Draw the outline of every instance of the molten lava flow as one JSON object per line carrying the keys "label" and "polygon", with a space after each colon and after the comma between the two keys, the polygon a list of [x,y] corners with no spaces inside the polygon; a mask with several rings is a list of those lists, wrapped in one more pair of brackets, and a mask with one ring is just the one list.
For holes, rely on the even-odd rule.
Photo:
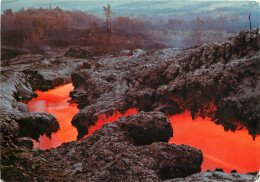
{"label": "molten lava flow", "polygon": [[[58,132],[52,134],[51,139],[47,138],[45,134],[39,137],[39,143],[33,140],[34,144],[34,148],[38,147],[43,150],[60,146],[62,143],[76,140],[78,132],[76,128],[72,126],[71,121],[73,117],[78,111],[76,104],[69,104],[68,101],[69,99],[70,101],[69,92],[74,90],[72,84],[67,84],[45,92],[37,91],[38,97],[29,102],[27,106],[31,112],[39,112],[52,113],[57,119],[59,123],[60,129]],[[102,125],[108,122],[113,122],[120,118],[118,117],[125,116],[135,114],[138,112],[136,109],[129,109],[123,116],[120,112],[116,112],[111,116],[107,117],[105,114],[101,114],[98,118],[96,125],[89,128],[89,134],[84,137],[84,138],[92,134],[95,130],[100,129]]]}
{"label": "molten lava flow", "polygon": [[223,126],[214,124],[209,118],[203,119],[199,118],[192,120],[190,113],[186,111],[186,113],[176,115],[169,117],[173,128],[174,134],[168,143],[182,144],[186,144],[191,146],[202,150],[204,161],[202,165],[202,171],[206,171],[208,169],[223,168],[225,172],[229,172],[234,169],[240,172],[258,171],[260,168],[260,137],[256,137],[255,142],[246,130],[242,130],[234,132],[225,132]]}
{"label": "molten lava flow", "polygon": [[51,139],[50,139],[44,135],[39,137],[39,142],[34,141],[34,146],[35,148],[39,147],[41,149],[45,149],[54,148],[60,145],[64,142],[72,141],[77,139],[77,135],[78,133],[76,128],[71,124],[71,120],[74,115],[79,111],[77,108],[76,104],[69,104],[68,101],[69,99],[70,101],[69,92],[73,90],[73,84],[67,84],[62,86],[56,87],[55,89],[51,90],[45,92],[37,91],[38,97],[29,102],[27,106],[31,112],[39,112],[52,113],[56,117],[59,122],[60,130],[57,132],[52,134]]}
{"label": "molten lava flow", "polygon": [[[260,137],[256,137],[254,142],[246,130],[242,130],[234,132],[225,132],[222,126],[214,124],[209,118],[204,119],[200,118],[194,119],[193,121],[189,112],[183,113],[169,117],[174,131],[174,136],[170,139],[169,143],[182,144],[186,144],[201,149],[203,153],[204,159],[202,166],[202,172],[208,169],[223,168],[225,172],[235,169],[239,172],[259,171],[260,167]],[[56,147],[65,142],[76,140],[77,136],[77,129],[71,125],[71,119],[78,111],[76,104],[68,104],[69,96],[69,92],[73,90],[72,83],[44,92],[37,91],[38,97],[27,104],[31,112],[45,112],[54,114],[59,121],[60,129],[58,132],[52,134],[51,139],[50,139],[44,135],[39,138],[39,142],[34,141],[34,147],[38,147],[42,149],[47,149]],[[99,115],[96,125],[89,128],[89,134],[84,137],[84,138],[92,134],[96,130],[100,129],[104,123],[116,121],[120,117],[138,113],[137,109],[130,109],[123,115],[117,111],[111,116],[107,117],[105,114]]]}

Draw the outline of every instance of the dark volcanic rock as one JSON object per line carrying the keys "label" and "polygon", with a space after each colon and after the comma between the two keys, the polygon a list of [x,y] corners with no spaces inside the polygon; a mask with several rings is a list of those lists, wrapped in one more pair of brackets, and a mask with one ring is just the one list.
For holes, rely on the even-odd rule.
{"label": "dark volcanic rock", "polygon": [[155,96],[156,92],[155,90],[151,88],[146,88],[148,89],[132,89],[127,92],[126,98],[126,102],[133,107],[138,108],[141,110],[146,111],[150,111],[152,108],[152,106],[155,101]]}
{"label": "dark volcanic rock", "polygon": [[74,48],[70,48],[67,52],[66,50],[65,56],[69,57],[82,58],[87,58],[87,52],[84,50],[78,47],[72,47]]}
{"label": "dark volcanic rock", "polygon": [[32,149],[33,147],[33,141],[27,137],[21,137],[17,139],[17,146],[21,146],[19,147],[24,146],[27,148]]}
{"label": "dark volcanic rock", "polygon": [[96,51],[94,51],[94,49],[90,47],[86,48],[74,47],[72,47],[68,49],[64,55],[64,56],[68,57],[83,58],[88,58],[94,56],[95,56],[99,53]]}
{"label": "dark volcanic rock", "polygon": [[19,125],[19,136],[26,137],[30,137],[38,141],[39,136],[45,134],[46,134],[50,139],[52,132],[57,132],[59,128],[59,124],[57,119],[56,119],[54,115],[46,113],[28,113],[16,118],[16,120]]}
{"label": "dark volcanic rock", "polygon": [[171,136],[172,138],[173,134],[173,131],[170,122],[166,116],[161,113],[156,113],[152,112],[148,114],[146,113],[140,112],[139,114],[128,117],[123,118],[120,120],[118,122],[121,128],[123,128],[127,131],[128,131],[131,136],[134,140],[134,144],[137,145],[148,145],[154,142],[168,142]]}
{"label": "dark volcanic rock", "polygon": [[22,103],[23,102],[18,102],[17,105],[19,111],[24,112],[29,112],[29,110],[26,104]]}
{"label": "dark volcanic rock", "polygon": [[[0,95],[1,99],[0,110],[1,127],[2,131],[1,133],[2,145],[9,145],[13,143],[19,132],[19,125],[16,120],[23,117],[23,121],[32,119],[32,115],[27,114],[29,111],[26,105],[20,101],[26,102],[37,96],[34,92],[36,89],[44,91],[55,87],[59,85],[67,83],[71,81],[71,75],[73,71],[82,66],[87,67],[83,65],[89,63],[88,61],[79,59],[71,59],[57,56],[55,57],[48,57],[40,55],[32,55],[29,54],[25,55],[20,55],[13,59],[9,60],[9,65],[1,67],[1,86]],[[33,134],[33,138],[46,131],[49,136],[51,131],[56,131],[57,127],[46,129],[53,126],[49,124],[53,122],[53,117],[46,117],[46,114],[42,113],[37,116],[39,120],[41,114],[46,119],[50,119],[50,121],[44,120],[44,130],[35,129],[41,126],[41,124],[35,124],[37,119],[35,117],[31,128],[29,127],[30,131],[34,129]],[[26,134],[22,132],[24,136],[32,136],[27,132]]]}
{"label": "dark volcanic rock", "polygon": [[247,182],[251,182],[255,180],[256,178],[256,174],[249,173],[245,174],[239,173],[225,173],[215,170],[208,170],[208,171],[201,173],[194,174],[188,177],[184,178],[179,178],[167,180],[163,181],[166,182],[181,182],[186,181],[184,182],[204,181],[208,181],[215,182],[224,181]]}
{"label": "dark volcanic rock", "polygon": [[[79,67],[84,67],[85,69],[87,63],[91,64],[86,60],[65,58],[59,56],[51,57],[39,55],[20,55],[13,59],[9,60],[8,65],[1,67],[1,88],[0,92],[1,102],[0,107],[1,133],[0,137],[1,143],[1,174],[5,181],[43,181],[38,175],[31,176],[42,167],[37,166],[33,166],[33,162],[40,160],[44,161],[46,159],[42,158],[34,157],[34,152],[31,151],[32,143],[28,138],[18,138],[22,136],[27,136],[38,140],[39,136],[45,134],[51,137],[51,133],[57,131],[59,127],[58,123],[55,117],[52,115],[44,113],[29,113],[27,106],[19,101],[28,101],[37,96],[34,92],[36,89],[44,91],[53,88],[58,85],[67,83],[71,81],[71,74]],[[48,177],[48,172],[44,174]]]}
{"label": "dark volcanic rock", "polygon": [[[8,181],[21,179],[26,180],[34,179],[62,181],[148,181],[158,181],[178,177],[183,177],[200,171],[200,166],[202,162],[202,154],[200,150],[184,145],[167,144],[169,137],[172,136],[172,129],[168,119],[165,115],[159,112],[149,112],[151,113],[140,112],[138,114],[121,118],[113,123],[106,123],[101,129],[96,131],[90,136],[86,138],[81,142],[74,142],[66,143],[57,148],[39,152],[34,149],[34,153],[27,151],[27,159],[17,150],[11,154],[9,153],[4,156],[9,159],[11,163],[4,163],[4,169],[2,172],[4,179]],[[135,137],[132,133],[137,133],[140,138],[145,138],[150,140],[136,146]],[[28,165],[29,172],[25,173],[16,171],[20,166],[24,172],[24,164]],[[153,133],[152,139],[148,139],[147,130],[152,131],[158,131]],[[18,168],[11,168],[12,160],[16,160],[16,164]],[[128,127],[136,124],[139,127]],[[145,121],[143,124],[138,121]],[[150,126],[152,128],[145,128]]]}
{"label": "dark volcanic rock", "polygon": [[259,66],[259,61],[260,57],[258,44],[259,36],[258,29],[250,31],[242,31],[235,37],[225,42],[219,43],[213,43],[182,51],[174,49],[167,49],[156,51],[148,51],[131,58],[125,56],[113,57],[104,56],[97,60],[99,67],[88,69],[82,69],[73,73],[72,78],[75,89],[71,94],[74,102],[79,103],[80,112],[73,118],[72,124],[78,128],[80,138],[87,134],[88,127],[96,123],[98,114],[105,113],[108,115],[112,112],[117,111],[121,112],[134,107],[141,111],[151,111],[156,110],[164,112],[166,114],[174,114],[185,111],[186,109],[190,111],[193,118],[206,116],[212,118],[215,122],[223,125],[225,129],[233,131],[242,126],[246,127],[253,137],[260,133],[259,122],[259,111],[260,107],[259,100],[260,95]]}
{"label": "dark volcanic rock", "polygon": [[[169,122],[165,115],[159,112],[146,113],[141,111],[161,111],[170,115],[189,109],[193,118],[198,116],[209,117],[224,126],[226,130],[234,130],[238,127],[245,126],[253,136],[260,133],[259,126],[259,93],[260,88],[259,75],[259,37],[258,30],[244,31],[228,41],[221,43],[215,43],[185,50],[168,49],[152,51],[135,50],[132,57],[122,56],[101,56],[91,60],[64,58],[63,56],[49,57],[38,55],[22,55],[10,60],[8,66],[4,66],[1,71],[1,103],[0,107],[1,131],[1,176],[6,181],[158,181],[176,178],[187,181],[214,180],[244,180],[253,179],[250,174],[240,175],[235,173],[227,174],[217,171],[193,175],[189,178],[183,178],[189,175],[199,172],[202,161],[202,154],[200,150],[184,145],[166,144],[173,132]],[[69,82],[71,78],[76,89],[70,93],[73,102],[78,103],[81,110],[73,117],[72,124],[78,128],[78,140],[88,133],[88,128],[96,123],[99,115],[105,113],[108,117],[116,111],[123,113],[128,109],[136,107],[140,112],[139,114],[122,118],[115,122],[105,124],[102,128],[80,142],[63,143],[59,148],[42,151],[35,149],[31,149],[31,143],[28,138],[22,139],[18,137],[27,136],[37,139],[39,135],[44,133],[48,136],[58,129],[57,121],[53,116],[42,113],[28,113],[27,107],[19,101],[28,101],[37,96],[33,91],[37,89],[44,91]]]}
{"label": "dark volcanic rock", "polygon": [[[92,179],[98,179],[108,181],[112,180],[117,181],[129,181],[150,180],[168,179],[179,176],[185,176],[196,171],[200,171],[200,165],[202,162],[202,155],[201,151],[184,145],[178,146],[173,144],[161,143],[162,141],[167,142],[172,135],[172,129],[169,121],[166,116],[158,112],[149,112],[151,113],[140,112],[138,114],[121,118],[117,121],[113,123],[107,123],[99,130],[95,132],[89,137],[82,141],[88,143],[97,140],[97,142],[90,147],[91,155],[88,156],[94,161],[88,168],[91,172]],[[137,141],[139,146],[135,146]],[[150,145],[149,144],[153,142],[157,142]]]}
{"label": "dark volcanic rock", "polygon": [[[6,48],[1,47],[1,60],[4,61],[0,63],[4,65],[8,65],[9,64],[9,60],[23,53],[18,50],[14,50]],[[2,60],[7,60],[5,61]]]}

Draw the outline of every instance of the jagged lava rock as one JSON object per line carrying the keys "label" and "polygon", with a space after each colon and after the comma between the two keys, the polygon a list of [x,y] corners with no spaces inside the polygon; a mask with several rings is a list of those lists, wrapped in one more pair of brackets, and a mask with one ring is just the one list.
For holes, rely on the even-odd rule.
{"label": "jagged lava rock", "polygon": [[[27,54],[29,55],[20,55],[9,61],[9,65],[1,67],[1,87],[0,92],[1,102],[0,106],[1,134],[2,146],[12,146],[21,131],[25,131],[24,129],[19,128],[19,124],[17,121],[21,119],[24,121],[28,115],[28,120],[32,120],[32,115],[25,113],[29,112],[27,106],[20,101],[27,102],[38,95],[33,92],[36,90],[44,91],[55,87],[59,85],[67,83],[71,81],[71,75],[73,71],[87,64],[91,64],[88,60],[64,58],[58,55],[54,56],[33,55]],[[41,114],[45,120],[43,129],[38,129],[42,124],[35,124],[37,119],[36,119],[30,124],[32,128],[28,127],[29,131],[33,130],[31,135],[28,131],[27,134],[23,132],[22,136],[30,136],[36,139],[41,134],[46,131],[49,137],[51,131],[57,131],[57,127],[50,123],[55,120],[53,117],[49,117],[44,113],[37,115],[39,119]],[[51,128],[47,129],[48,124]],[[49,123],[46,119],[50,119]]]}
{"label": "jagged lava rock", "polygon": [[123,118],[117,121],[118,125],[122,128],[129,132],[129,133],[134,140],[134,144],[137,145],[148,145],[154,142],[168,142],[171,136],[172,138],[173,134],[173,131],[170,122],[166,116],[159,112],[151,112],[148,114],[143,112],[139,112],[141,113],[135,115]]}
{"label": "jagged lava rock", "polygon": [[[87,134],[89,127],[95,124],[100,114],[112,115],[116,111],[123,112],[130,108],[135,107],[140,111],[149,111],[158,110],[168,114],[178,113],[187,109],[191,111],[193,118],[199,116],[207,116],[217,120],[227,129],[235,130],[240,125],[247,127],[252,135],[259,134],[259,51],[259,29],[251,31],[243,31],[233,38],[223,43],[213,43],[185,50],[167,49],[152,51],[143,51],[137,50],[135,55],[131,58],[124,56],[101,56],[92,60],[66,58],[62,57],[46,57],[39,55],[29,55],[19,56],[11,60],[9,66],[4,66],[1,71],[1,104],[0,108],[1,120],[1,170],[3,179],[7,181],[113,181],[157,181],[186,176],[200,171],[202,160],[201,151],[185,145],[170,145],[165,142],[171,134],[171,129],[167,127],[167,122],[159,124],[159,119],[148,119],[150,114],[144,113],[138,116],[145,118],[144,125],[130,119],[129,125],[124,125],[125,119],[121,118],[118,122],[106,124],[80,143],[76,142],[65,143],[58,148],[44,151],[37,149],[30,149],[31,143],[26,139],[22,141],[18,138],[20,129],[18,121],[22,117],[21,123],[27,123],[23,115],[33,118],[32,123],[36,121],[36,117],[28,115],[26,107],[18,102],[22,100],[30,100],[37,95],[32,91],[37,89],[47,90],[61,84],[68,83],[73,72],[72,79],[75,89],[71,94],[73,98],[72,102],[78,103],[81,110],[74,117],[72,123],[79,131],[78,139]],[[156,131],[165,131],[154,133],[150,140],[152,125],[154,120],[160,128],[152,128]],[[48,134],[51,128],[47,120],[45,127]],[[43,131],[35,130],[34,137]],[[223,175],[213,175],[221,180]],[[135,139],[130,133],[138,134]],[[154,117],[162,114],[156,113]],[[39,127],[35,122],[34,127]],[[23,135],[28,137],[28,132]],[[48,118],[54,121],[52,117]]]}
{"label": "jagged lava rock", "polygon": [[50,138],[52,133],[55,132],[57,132],[59,128],[59,124],[58,121],[53,114],[38,112],[40,113],[28,113],[20,116],[16,118],[17,123],[18,121],[19,127],[19,136],[24,137],[30,137],[38,141],[39,136],[45,134]]}
{"label": "jagged lava rock", "polygon": [[135,57],[131,58],[124,56],[115,57],[109,56],[100,57],[97,61],[99,66],[94,68],[77,70],[72,74],[72,79],[75,89],[71,94],[72,100],[79,104],[80,111],[73,118],[72,123],[79,131],[78,139],[82,137],[88,133],[88,128],[96,123],[98,115],[104,113],[108,115],[112,112],[118,111],[122,112],[134,107],[141,111],[151,111],[158,110],[168,114],[174,114],[189,110],[194,119],[199,116],[212,118],[215,122],[224,126],[225,130],[231,130],[233,131],[242,126],[247,128],[253,137],[260,133],[259,112],[260,107],[259,102],[260,93],[259,62],[260,57],[258,39],[259,41],[259,29],[255,29],[251,31],[247,30],[241,32],[236,36],[225,42],[217,42],[199,46],[185,50],[167,49],[143,52]]}
{"label": "jagged lava rock", "polygon": [[[168,144],[167,142],[172,135],[172,129],[169,121],[163,113],[159,112],[140,112],[138,114],[121,118],[113,123],[107,123],[103,125],[101,129],[97,130],[91,135],[80,142],[73,142],[65,143],[57,148],[44,151],[40,151],[36,149],[31,150],[24,148],[22,154],[18,149],[11,153],[5,153],[3,157],[8,159],[3,165],[2,176],[8,181],[24,180],[27,181],[38,179],[52,181],[124,181],[159,181],[179,177],[184,177],[201,171],[200,167],[203,159],[202,152],[198,149],[185,145]],[[13,159],[18,167],[11,168]],[[135,143],[142,138],[143,143]],[[138,134],[137,138],[131,134]],[[30,171],[25,172],[26,168]]]}
{"label": "jagged lava rock", "polygon": [[244,182],[251,182],[256,180],[256,173],[245,173],[247,174],[239,173],[224,173],[220,171],[216,170],[208,170],[208,171],[201,173],[194,174],[188,177],[184,178],[179,178],[167,180],[163,181],[166,182],[184,182],[182,181],[188,182],[192,182],[209,181],[214,182],[225,181]]}

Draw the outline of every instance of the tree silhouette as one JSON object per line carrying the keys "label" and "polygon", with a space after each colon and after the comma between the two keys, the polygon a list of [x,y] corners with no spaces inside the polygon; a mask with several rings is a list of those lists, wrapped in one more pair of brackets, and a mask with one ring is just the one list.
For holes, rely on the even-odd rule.
{"label": "tree silhouette", "polygon": [[251,21],[251,13],[250,11],[249,18],[250,30],[252,30]]}
{"label": "tree silhouette", "polygon": [[114,15],[114,11],[113,13],[110,7],[110,4],[107,4],[107,8],[106,6],[103,7],[106,18],[106,24],[107,32],[111,34],[112,32],[112,16]]}

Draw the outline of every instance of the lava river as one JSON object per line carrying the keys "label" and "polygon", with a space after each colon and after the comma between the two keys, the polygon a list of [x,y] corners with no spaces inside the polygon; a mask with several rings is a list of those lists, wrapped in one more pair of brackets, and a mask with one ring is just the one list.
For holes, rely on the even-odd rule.
{"label": "lava river", "polygon": [[[204,159],[202,166],[202,171],[206,171],[208,169],[223,168],[225,172],[229,172],[235,168],[238,172],[247,172],[258,171],[260,168],[260,136],[256,137],[255,142],[246,130],[242,130],[234,132],[226,132],[222,126],[214,124],[209,118],[204,119],[200,118],[193,120],[192,119],[189,112],[175,115],[169,117],[174,131],[174,134],[168,143],[182,144],[186,144],[201,149],[203,153]],[[67,84],[45,92],[37,91],[38,97],[27,104],[31,112],[42,112],[51,113],[55,115],[59,122],[60,128],[58,132],[52,134],[51,140],[44,135],[39,137],[39,142],[34,141],[34,148],[47,149],[56,147],[65,142],[76,140],[77,136],[77,129],[71,125],[72,118],[78,111],[78,110],[75,104],[69,104],[68,99],[70,101],[69,92],[73,90],[72,84]],[[136,109],[130,109],[123,115],[118,112],[115,113],[111,116],[107,118],[105,114],[99,116],[96,126],[91,127],[89,130],[89,135],[94,131],[100,128],[105,122],[112,122],[123,116],[134,114],[138,112]]]}

